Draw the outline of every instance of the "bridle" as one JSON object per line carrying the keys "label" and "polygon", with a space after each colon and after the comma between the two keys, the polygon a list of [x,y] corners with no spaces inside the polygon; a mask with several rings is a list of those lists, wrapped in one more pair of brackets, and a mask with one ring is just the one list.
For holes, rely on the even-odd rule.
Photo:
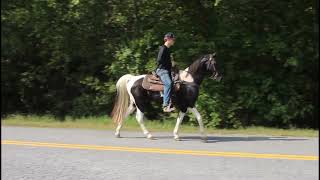
{"label": "bridle", "polygon": [[[217,76],[219,75],[216,69],[215,64],[216,64],[214,60],[213,62],[210,63],[213,63],[209,65],[212,66],[213,70],[213,72],[211,76],[209,78],[213,80],[218,80],[219,81],[222,79]],[[210,57],[209,61],[212,61],[212,58],[214,58],[214,55],[210,55]]]}

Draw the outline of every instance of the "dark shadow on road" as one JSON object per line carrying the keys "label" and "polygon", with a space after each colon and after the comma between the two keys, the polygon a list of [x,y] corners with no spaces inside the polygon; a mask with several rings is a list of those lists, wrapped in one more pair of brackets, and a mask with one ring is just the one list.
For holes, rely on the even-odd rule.
{"label": "dark shadow on road", "polygon": [[[305,138],[293,138],[281,136],[274,136],[270,137],[264,136],[252,136],[246,137],[226,136],[208,136],[206,142],[209,143],[229,142],[236,142],[243,141],[241,142],[252,141],[296,141],[309,140]],[[180,141],[200,141],[202,140],[200,136],[180,136]],[[154,139],[173,139],[173,136],[154,136]],[[138,139],[144,139],[147,137],[141,136],[136,136],[132,137],[129,136],[125,137],[120,137],[122,138],[126,138],[131,139],[129,138]]]}
{"label": "dark shadow on road", "polygon": [[[270,137],[254,136],[244,137],[226,136],[220,137],[222,136],[208,136],[207,139],[207,143],[212,143],[225,142],[244,141],[295,141],[308,140],[308,139],[302,138],[296,139],[298,138],[279,137],[273,137],[275,136]],[[200,136],[184,136],[180,137],[181,141],[186,141],[201,140]]]}
{"label": "dark shadow on road", "polygon": [[[130,138],[137,139],[146,139],[146,137],[144,136],[124,136],[126,137],[122,136],[121,137],[121,138],[125,138],[132,139]],[[173,139],[173,136],[154,136],[154,139]]]}

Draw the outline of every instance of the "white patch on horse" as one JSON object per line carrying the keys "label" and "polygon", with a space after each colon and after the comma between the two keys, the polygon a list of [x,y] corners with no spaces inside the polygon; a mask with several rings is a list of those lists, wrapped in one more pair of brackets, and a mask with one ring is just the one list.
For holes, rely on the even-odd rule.
{"label": "white patch on horse", "polygon": [[188,71],[189,68],[184,69],[186,70],[180,70],[179,72],[179,76],[180,80],[188,82],[194,82],[194,80],[192,76]]}
{"label": "white patch on horse", "polygon": [[127,84],[127,90],[130,97],[130,102],[135,103],[135,100],[131,92],[131,89],[134,83],[138,80],[145,77],[147,75],[138,75],[140,76],[135,76],[130,79]]}

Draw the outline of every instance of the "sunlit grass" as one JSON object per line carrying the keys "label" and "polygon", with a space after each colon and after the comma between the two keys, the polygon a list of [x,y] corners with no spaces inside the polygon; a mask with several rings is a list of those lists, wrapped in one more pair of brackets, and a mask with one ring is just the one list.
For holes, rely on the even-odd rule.
{"label": "sunlit grass", "polygon": [[[114,130],[116,126],[112,121],[110,117],[106,116],[92,117],[78,118],[74,119],[68,116],[65,121],[60,121],[49,115],[42,116],[30,115],[11,115],[1,120],[2,125],[7,126],[24,126],[39,127],[62,128],[80,128],[93,129],[110,130]],[[313,137],[319,137],[319,131],[311,129],[282,129],[262,127],[246,127],[248,128],[230,129],[220,129],[206,128],[206,133],[219,134],[235,134],[258,135],[286,136]],[[167,120],[162,121],[164,122],[156,121],[152,121],[146,120],[145,123],[146,127],[151,131],[156,131],[160,132],[164,131],[169,132],[173,131],[175,125],[175,121]],[[134,117],[130,117],[124,122],[123,130],[134,131],[140,131],[140,127]],[[198,126],[182,125],[181,128],[181,132],[190,133],[197,133],[199,130]]]}

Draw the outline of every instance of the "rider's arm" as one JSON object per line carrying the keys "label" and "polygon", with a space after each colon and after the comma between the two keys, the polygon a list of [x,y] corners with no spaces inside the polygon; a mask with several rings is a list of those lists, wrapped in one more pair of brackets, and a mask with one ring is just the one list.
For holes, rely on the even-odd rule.
{"label": "rider's arm", "polygon": [[159,64],[161,64],[165,62],[165,48],[162,46],[161,45],[158,55],[157,60]]}

